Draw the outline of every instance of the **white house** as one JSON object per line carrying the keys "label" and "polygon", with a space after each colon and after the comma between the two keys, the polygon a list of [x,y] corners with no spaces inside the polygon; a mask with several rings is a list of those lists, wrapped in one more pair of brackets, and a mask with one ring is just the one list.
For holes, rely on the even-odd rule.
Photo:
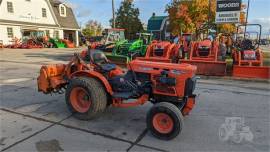
{"label": "white house", "polygon": [[78,46],[79,43],[78,32],[80,29],[78,25],[72,9],[64,4],[57,0],[0,0],[0,41],[2,40],[4,44],[10,44],[14,38],[22,38],[29,35],[30,31],[43,31],[47,36],[57,38],[62,38],[68,39],[74,42]]}

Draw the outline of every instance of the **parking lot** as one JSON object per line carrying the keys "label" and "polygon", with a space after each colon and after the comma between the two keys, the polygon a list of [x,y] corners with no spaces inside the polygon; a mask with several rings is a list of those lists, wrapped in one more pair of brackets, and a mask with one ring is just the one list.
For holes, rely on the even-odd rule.
{"label": "parking lot", "polygon": [[[145,121],[147,111],[153,105],[150,103],[132,108],[117,108],[109,107],[101,117],[90,121],[83,121],[75,119],[67,109],[64,96],[59,94],[45,95],[37,91],[36,79],[41,65],[45,64],[66,63],[76,50],[80,52],[81,48],[75,49],[32,49],[28,50],[20,49],[4,49],[0,50],[0,89],[1,93],[0,98],[1,135],[0,142],[1,151],[51,151],[55,152],[60,151],[270,151],[270,96],[269,81],[239,80],[239,79],[202,77],[199,81],[195,92],[197,95],[195,107],[189,116],[185,117],[182,133],[175,139],[168,141],[159,140],[154,137],[147,131]],[[249,133],[253,135],[251,139],[245,136],[246,131],[242,131],[240,135],[243,139],[239,144],[230,138],[226,140],[221,140],[219,133],[219,128],[224,124],[231,127],[235,124],[226,123],[224,119],[234,119],[236,117],[244,122],[242,126],[249,127]],[[237,133],[232,131],[232,136]]]}

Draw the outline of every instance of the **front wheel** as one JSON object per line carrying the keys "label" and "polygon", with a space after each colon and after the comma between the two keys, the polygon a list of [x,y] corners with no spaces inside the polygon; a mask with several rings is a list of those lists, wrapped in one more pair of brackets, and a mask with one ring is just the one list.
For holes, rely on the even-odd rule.
{"label": "front wheel", "polygon": [[171,103],[165,102],[161,102],[156,104],[155,104],[150,110],[147,115],[147,127],[151,134],[156,137],[163,140],[169,140],[174,138],[181,132],[183,124],[183,116],[181,112],[176,106]]}
{"label": "front wheel", "polygon": [[67,87],[65,98],[66,98],[66,103],[69,109],[74,115],[76,118],[84,120],[88,120],[93,118],[97,116],[97,115],[105,110],[107,103],[107,95],[105,90],[101,83],[97,80],[93,78],[79,77],[77,78],[73,78],[70,82]]}

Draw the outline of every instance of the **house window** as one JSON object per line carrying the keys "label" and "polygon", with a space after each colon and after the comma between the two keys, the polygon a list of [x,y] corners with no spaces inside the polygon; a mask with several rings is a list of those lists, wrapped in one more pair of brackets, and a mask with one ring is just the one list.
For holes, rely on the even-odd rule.
{"label": "house window", "polygon": [[50,31],[48,30],[45,31],[46,35],[46,36],[50,37]]}
{"label": "house window", "polygon": [[60,16],[65,17],[66,17],[66,6],[65,8],[64,4],[60,4],[59,6],[59,10]]}
{"label": "house window", "polygon": [[9,13],[14,13],[13,4],[12,2],[7,2],[7,9]]}
{"label": "house window", "polygon": [[7,32],[8,38],[13,38],[13,28],[9,27],[7,27]]}
{"label": "house window", "polygon": [[46,9],[44,8],[42,8],[42,17],[45,17],[43,18],[47,17]]}
{"label": "house window", "polygon": [[55,38],[59,38],[59,31],[55,31]]}

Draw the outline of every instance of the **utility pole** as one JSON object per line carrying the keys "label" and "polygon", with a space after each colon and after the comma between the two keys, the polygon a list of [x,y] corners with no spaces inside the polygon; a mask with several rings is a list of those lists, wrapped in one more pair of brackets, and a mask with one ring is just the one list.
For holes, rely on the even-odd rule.
{"label": "utility pole", "polygon": [[248,14],[249,10],[250,0],[248,0],[247,10],[246,17],[245,25],[244,34],[244,40],[245,38],[246,32],[246,28],[248,20]]}
{"label": "utility pole", "polygon": [[115,28],[115,11],[114,4],[114,0],[112,0],[112,9],[113,23],[113,28]]}
{"label": "utility pole", "polygon": [[209,35],[210,19],[211,15],[211,0],[208,0],[208,21],[207,25],[208,23],[207,28],[207,35]]}

